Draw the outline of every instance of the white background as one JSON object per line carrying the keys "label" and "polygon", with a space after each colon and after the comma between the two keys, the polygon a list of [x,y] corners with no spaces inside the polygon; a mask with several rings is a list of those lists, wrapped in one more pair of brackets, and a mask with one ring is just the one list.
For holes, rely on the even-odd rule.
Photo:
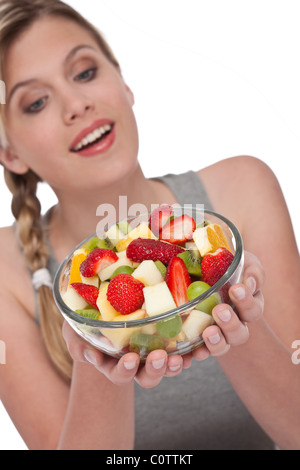
{"label": "white background", "polygon": [[[300,126],[300,71],[299,64],[300,30],[299,26],[300,18],[299,0],[179,0],[73,0],[68,2],[98,26],[108,40],[121,64],[124,77],[135,94],[135,110],[140,132],[140,161],[147,177],[173,172],[177,173],[191,169],[197,170],[227,157],[244,154],[256,156],[266,162],[277,175],[288,205],[299,245],[300,240],[299,193]],[[0,449],[22,449],[26,447],[1,406],[0,401]],[[9,224],[13,221],[10,212],[10,196],[0,174],[1,199],[0,227]],[[56,201],[52,192],[42,185],[39,191],[44,211]],[[0,367],[9,367],[8,357],[7,364]]]}

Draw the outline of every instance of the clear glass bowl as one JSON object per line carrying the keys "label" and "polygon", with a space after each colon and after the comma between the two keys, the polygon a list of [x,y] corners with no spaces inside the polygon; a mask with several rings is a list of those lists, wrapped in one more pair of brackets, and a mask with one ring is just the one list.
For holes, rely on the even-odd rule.
{"label": "clear glass bowl", "polygon": [[[224,216],[208,210],[189,205],[190,206],[174,206],[175,215],[188,214],[195,219],[197,224],[206,221],[220,225],[228,240],[234,256],[233,260],[226,272],[217,282],[204,293],[183,305],[155,316],[147,316],[140,319],[127,321],[124,314],[122,321],[104,321],[85,317],[75,312],[64,302],[63,297],[69,284],[71,263],[75,252],[83,247],[89,241],[95,237],[104,238],[106,232],[94,234],[75,247],[58,269],[54,282],[54,297],[57,305],[64,318],[79,335],[92,345],[108,355],[119,358],[129,351],[136,351],[142,360],[145,360],[149,352],[154,349],[165,349],[169,355],[174,354],[179,354],[183,355],[190,352],[203,344],[202,334],[204,328],[199,326],[196,306],[213,295],[219,295],[219,302],[230,302],[226,293],[231,285],[240,282],[242,276],[244,261],[243,243],[240,233],[234,224]],[[158,334],[157,328],[158,322],[166,321],[179,316],[181,328],[178,334],[174,337],[168,333],[167,337],[162,336],[160,327]],[[148,223],[150,212],[126,219],[132,229],[142,222]],[[196,318],[196,327],[193,332],[193,322],[188,326],[187,320],[191,314]]]}

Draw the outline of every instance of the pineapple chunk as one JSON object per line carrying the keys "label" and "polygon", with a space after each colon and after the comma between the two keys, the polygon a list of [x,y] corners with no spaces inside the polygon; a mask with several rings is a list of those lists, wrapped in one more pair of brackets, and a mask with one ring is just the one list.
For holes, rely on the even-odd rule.
{"label": "pineapple chunk", "polygon": [[145,260],[141,262],[141,263],[135,270],[132,274],[133,277],[138,280],[142,282],[145,286],[149,286],[157,284],[164,281],[164,280],[160,272],[153,261],[151,260]]}
{"label": "pineapple chunk", "polygon": [[[139,327],[121,328],[103,328],[100,330],[102,334],[110,340],[115,348],[119,350],[129,345],[130,338],[134,332],[138,331],[142,328],[138,326]],[[146,310],[140,309],[132,313],[127,315],[122,315],[118,314],[114,319],[114,321],[130,321],[142,319],[146,316]]]}
{"label": "pineapple chunk", "polygon": [[107,280],[110,279],[116,269],[121,266],[129,266],[133,268],[134,267],[136,263],[133,263],[126,255],[126,250],[116,254],[118,255],[119,260],[100,271],[99,276],[99,277],[102,282]]}
{"label": "pineapple chunk", "polygon": [[210,224],[204,227],[200,227],[195,230],[193,234],[193,239],[202,257],[209,252],[215,252],[219,247],[224,247],[231,251],[227,238],[222,229],[218,224]]}
{"label": "pineapple chunk", "polygon": [[186,320],[184,322],[182,327],[182,331],[186,336],[189,341],[196,339],[200,335],[201,335],[206,328],[214,323],[214,320],[212,316],[208,314],[198,310],[194,309],[190,313]]}
{"label": "pineapple chunk", "polygon": [[116,248],[118,252],[126,250],[127,246],[131,243],[132,240],[139,238],[148,238],[157,239],[157,238],[151,231],[148,226],[145,222],[141,222],[137,227],[130,231],[126,237],[122,239],[117,243]]}
{"label": "pineapple chunk", "polygon": [[148,315],[151,316],[160,314],[170,310],[177,307],[172,295],[165,281],[151,286],[146,286],[143,290],[145,302],[146,310]]}
{"label": "pineapple chunk", "polygon": [[88,304],[83,298],[73,287],[69,286],[68,286],[66,291],[61,293],[61,296],[64,302],[72,311],[84,309]]}
{"label": "pineapple chunk", "polygon": [[103,283],[100,288],[98,298],[96,303],[104,321],[111,321],[115,319],[115,317],[120,315],[120,313],[116,311],[107,299],[107,291],[109,283],[107,282],[108,283]]}

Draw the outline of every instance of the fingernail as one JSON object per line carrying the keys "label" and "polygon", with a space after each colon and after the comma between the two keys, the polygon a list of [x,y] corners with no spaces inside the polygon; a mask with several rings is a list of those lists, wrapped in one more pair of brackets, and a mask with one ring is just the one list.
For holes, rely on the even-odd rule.
{"label": "fingernail", "polygon": [[217,313],[217,314],[221,321],[226,322],[228,322],[231,318],[231,313],[228,309],[224,309]]}
{"label": "fingernail", "polygon": [[165,361],[164,357],[163,359],[155,360],[152,361],[152,365],[154,369],[160,369],[164,366],[165,362]]}
{"label": "fingernail", "polygon": [[233,292],[236,299],[239,300],[243,300],[246,296],[246,291],[244,287],[238,287],[236,288],[235,288]]}
{"label": "fingernail", "polygon": [[133,370],[136,367],[137,363],[136,361],[125,361],[124,364],[125,369],[129,370]]}
{"label": "fingernail", "polygon": [[214,335],[209,337],[209,340],[211,344],[217,344],[220,340],[221,338],[219,334],[218,333]]}
{"label": "fingernail", "polygon": [[180,369],[181,365],[178,365],[174,366],[169,366],[169,371],[174,372]]}
{"label": "fingernail", "polygon": [[252,276],[251,276],[246,279],[245,283],[253,295],[255,293],[256,289],[256,281],[254,277]]}
{"label": "fingernail", "polygon": [[97,359],[95,354],[92,350],[88,349],[86,350],[85,350],[83,354],[86,360],[91,364],[96,365],[97,363]]}

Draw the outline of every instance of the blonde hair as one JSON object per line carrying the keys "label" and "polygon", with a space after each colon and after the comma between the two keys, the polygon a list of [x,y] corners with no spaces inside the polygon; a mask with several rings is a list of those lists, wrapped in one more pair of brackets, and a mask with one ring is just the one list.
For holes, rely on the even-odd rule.
{"label": "blonde hair", "polygon": [[[4,68],[6,53],[15,40],[38,19],[49,16],[63,17],[74,21],[90,32],[107,58],[119,69],[119,65],[110,48],[98,30],[71,7],[59,0],[0,0],[0,79],[5,81],[5,68]],[[12,212],[17,222],[17,234],[24,253],[24,257],[28,267],[33,273],[39,269],[46,267],[49,254],[47,248],[44,229],[41,220],[41,206],[36,194],[38,184],[42,179],[31,170],[22,175],[16,174],[4,168],[5,181],[12,194]],[[41,286],[39,290],[39,305],[41,333],[50,358],[60,375],[66,380],[70,380],[72,373],[72,361],[62,335],[62,328],[63,318],[58,310],[54,301],[52,291],[46,286]],[[1,104],[0,125],[0,147],[5,148],[6,144],[5,127],[5,107]]]}

